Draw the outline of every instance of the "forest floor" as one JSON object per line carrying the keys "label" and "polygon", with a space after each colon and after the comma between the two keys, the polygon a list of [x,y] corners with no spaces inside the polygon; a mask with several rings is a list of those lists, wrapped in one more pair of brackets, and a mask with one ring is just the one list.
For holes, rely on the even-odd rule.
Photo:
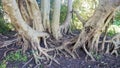
{"label": "forest floor", "polygon": [[9,56],[11,52],[15,52],[21,49],[21,44],[18,45],[18,42],[14,42],[13,44],[10,44],[10,46],[2,47],[3,43],[3,42],[11,40],[16,39],[15,33],[13,31],[12,33],[5,35],[0,34],[0,64],[0,68],[5,68],[1,66],[2,65],[6,64],[5,67],[6,68],[120,68],[120,55],[116,57],[116,56],[108,54],[96,55],[95,54],[96,60],[96,61],[87,60],[86,62],[85,57],[86,54],[81,50],[78,52],[80,52],[79,56],[81,57],[77,59],[74,59],[70,57],[66,57],[63,55],[62,54],[56,57],[56,58],[60,64],[56,64],[55,62],[51,62],[53,63],[49,66],[45,64],[42,63],[40,66],[36,66],[33,58],[32,55],[27,54],[27,61],[16,61],[18,60],[23,57],[18,58],[17,56],[18,59],[15,61],[8,61],[10,60],[7,60],[11,58],[6,59],[6,56]]}

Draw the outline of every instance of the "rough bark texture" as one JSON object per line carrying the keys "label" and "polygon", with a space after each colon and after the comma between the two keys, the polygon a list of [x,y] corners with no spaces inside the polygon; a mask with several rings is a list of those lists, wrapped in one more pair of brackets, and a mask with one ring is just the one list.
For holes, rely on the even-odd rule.
{"label": "rough bark texture", "polygon": [[53,10],[52,23],[52,33],[55,38],[58,39],[62,36],[60,32],[59,23],[60,25],[59,21],[60,23],[59,18],[60,20],[60,12],[61,4],[61,0],[54,0],[54,1],[53,5],[54,3]]}
{"label": "rough bark texture", "polygon": [[42,20],[43,25],[45,29],[46,30],[50,33],[51,33],[50,22],[49,18],[50,10],[50,0],[41,0],[41,8]]}
{"label": "rough bark texture", "polygon": [[[115,10],[120,4],[120,0],[113,0],[115,1],[111,0],[100,0],[100,3],[98,7],[95,11],[93,16],[86,22],[84,28],[82,30],[76,43],[74,46],[73,53],[75,49],[76,51],[76,48],[80,47],[84,47],[83,48],[88,55],[94,60],[90,53],[88,51],[90,50],[91,51],[95,50],[97,53],[98,49],[98,44],[99,38],[101,34],[105,28],[108,24],[112,17]],[[86,45],[88,46],[88,50],[86,49]]]}
{"label": "rough bark texture", "polygon": [[[60,12],[61,0],[54,0],[53,12],[52,19],[51,27],[50,29],[49,20],[50,4],[50,0],[42,0],[42,4],[43,4],[41,7],[42,12],[42,16],[41,18],[41,13],[37,3],[36,0],[2,0],[4,11],[10,16],[12,23],[15,27],[19,34],[22,38],[24,42],[25,49],[23,50],[27,50],[26,46],[31,48],[34,57],[37,64],[39,64],[39,59],[41,59],[41,57],[46,57],[49,61],[49,59],[53,60],[58,63],[54,58],[48,55],[49,50],[50,51],[57,50],[63,50],[63,49],[68,53],[74,58],[76,58],[76,52],[75,52],[78,47],[82,47],[89,56],[94,60],[93,56],[91,55],[91,51],[95,50],[97,52],[100,50],[104,50],[104,46],[101,46],[101,49],[98,48],[99,38],[101,34],[105,29],[112,17],[115,10],[120,4],[120,0],[100,0],[100,3],[98,7],[95,11],[93,16],[85,23],[84,27],[81,32],[78,38],[78,36],[77,36],[72,39],[71,39],[64,41],[60,47],[56,47],[52,49],[46,49],[47,46],[46,43],[46,38],[47,38],[50,36],[46,33],[42,31],[47,31],[48,28],[49,33],[51,28],[52,36],[53,34],[54,38],[58,40],[61,37],[60,28],[62,33],[67,33],[70,25],[71,19],[72,4],[72,0],[68,0],[68,9],[67,16],[64,23],[63,23],[61,27],[59,26],[60,22],[59,23],[60,16]],[[112,52],[117,54],[115,49],[119,46],[118,45],[114,39],[113,37],[113,43],[115,44],[114,49]],[[46,47],[44,48],[41,47],[41,38],[44,40],[44,44]],[[107,54],[109,51],[109,49],[107,49],[106,52]],[[76,42],[76,43],[74,46],[73,44]],[[51,43],[55,43],[54,41]],[[47,10],[46,8],[47,6]],[[77,43],[76,41],[77,39]],[[73,54],[72,52],[73,50]],[[70,46],[71,45],[73,46]]]}
{"label": "rough bark texture", "polygon": [[32,2],[34,5],[29,6],[37,12],[35,13],[33,13],[33,18],[34,16],[33,21],[32,23],[37,25],[36,26],[34,25],[36,27],[35,30],[31,28],[27,23],[26,25],[27,21],[26,23],[22,16],[18,7],[18,5],[16,1],[15,0],[11,0],[7,1],[6,0],[2,0],[4,10],[5,10],[10,17],[13,25],[14,25],[19,34],[21,35],[24,41],[24,43],[30,46],[32,50],[36,63],[39,64],[39,61],[38,60],[40,59],[41,53],[50,58],[51,59],[53,58],[49,57],[49,55],[45,52],[47,51],[43,51],[43,50],[40,46],[40,38],[42,37],[43,39],[49,36],[47,33],[41,32],[40,31],[44,30],[39,26],[43,26],[41,25],[39,19],[40,21],[40,17],[37,16],[41,14],[40,13],[38,10],[40,10],[34,6],[36,6],[35,4],[37,3],[33,2]]}

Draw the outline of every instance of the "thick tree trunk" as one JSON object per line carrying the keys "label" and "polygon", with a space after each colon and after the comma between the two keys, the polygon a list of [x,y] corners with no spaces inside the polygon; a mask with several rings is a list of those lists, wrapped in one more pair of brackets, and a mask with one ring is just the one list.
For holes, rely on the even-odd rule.
{"label": "thick tree trunk", "polygon": [[[120,4],[120,0],[100,0],[100,3],[98,7],[95,11],[94,15],[85,23],[85,25],[80,34],[78,40],[74,46],[73,51],[73,52],[77,49],[75,48],[82,47],[83,47],[86,53],[94,60],[90,53],[88,52],[89,50],[91,51],[96,50],[94,51],[98,51],[98,44],[99,38],[101,34],[104,30],[105,28],[108,24],[112,17],[115,10]],[[87,45],[88,47],[87,46],[88,50],[86,48]]]}
{"label": "thick tree trunk", "polygon": [[52,33],[56,40],[57,39],[58,39],[62,36],[60,32],[60,24],[59,26],[60,22],[59,19],[60,21],[60,12],[61,4],[61,0],[54,0],[54,1],[53,5],[54,3],[53,10],[52,23],[51,22],[52,26]]}
{"label": "thick tree trunk", "polygon": [[[36,1],[37,0],[27,0],[29,5],[29,7],[33,7],[28,9],[32,10],[30,11],[32,15],[33,20],[34,24],[33,22],[33,28],[38,31],[44,31],[43,25],[42,22],[40,10],[38,5]],[[28,10],[28,12],[29,12],[29,11]]]}
{"label": "thick tree trunk", "polygon": [[50,0],[41,0],[41,8],[42,20],[43,25],[45,29],[46,30],[50,33],[51,33],[50,22],[49,18],[50,10]]}
{"label": "thick tree trunk", "polygon": [[[5,0],[2,0],[4,11],[10,16],[12,23],[15,27],[18,32],[22,37],[25,44],[29,46],[30,46],[34,56],[36,63],[39,64],[39,60],[41,56],[41,54],[45,55],[46,57],[53,60],[57,62],[57,61],[52,58],[52,57],[47,54],[47,49],[40,47],[40,38],[44,38],[43,39],[48,37],[49,35],[47,33],[41,32],[44,30],[42,29],[43,27],[40,20],[41,20],[40,12],[38,11],[39,9],[35,0],[29,0],[30,2],[28,3],[32,5],[28,6],[31,7],[28,9],[31,9],[31,14],[33,17],[33,22],[32,20],[33,26],[35,29],[32,28],[26,23],[30,21],[26,21],[21,14],[17,3],[16,0],[7,0],[9,1]],[[34,10],[35,12],[32,11]]]}

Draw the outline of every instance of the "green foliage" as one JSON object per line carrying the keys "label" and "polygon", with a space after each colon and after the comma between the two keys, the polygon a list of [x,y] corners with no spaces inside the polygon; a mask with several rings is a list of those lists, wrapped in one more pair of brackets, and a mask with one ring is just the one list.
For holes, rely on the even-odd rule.
{"label": "green foliage", "polygon": [[2,9],[2,7],[1,0],[0,1],[0,33],[5,34],[9,32],[9,31],[13,29],[12,25],[4,20],[3,16],[5,15],[3,15],[4,13]]}
{"label": "green foliage", "polygon": [[112,23],[114,23],[109,27],[108,32],[108,36],[113,36],[117,33],[120,33],[120,11],[116,11],[114,19]]}
{"label": "green foliage", "polygon": [[67,7],[64,3],[61,7],[60,18],[60,23],[63,23],[66,17],[67,11]]}
{"label": "green foliage", "polygon": [[0,10],[2,5],[2,4],[1,0],[0,1]]}
{"label": "green foliage", "polygon": [[120,26],[120,20],[114,20],[114,23],[112,24],[119,26]]}
{"label": "green foliage", "polygon": [[4,19],[2,18],[0,18],[0,33],[5,34],[7,33],[13,28],[11,24],[9,23],[5,23]]}
{"label": "green foliage", "polygon": [[44,68],[43,64],[42,66],[41,64],[39,68]]}
{"label": "green foliage", "polygon": [[115,25],[120,26],[120,11],[116,11],[115,16],[113,23],[113,25]]}
{"label": "green foliage", "polygon": [[26,55],[22,55],[20,50],[16,52],[12,52],[8,55],[7,55],[5,59],[7,60],[5,61],[21,61],[26,62],[27,60],[27,56]]}
{"label": "green foliage", "polygon": [[[88,20],[89,17],[92,16],[95,9],[95,8],[98,4],[97,0],[74,0],[73,3],[73,7],[77,12],[78,10],[79,15],[85,20]],[[72,18],[73,23],[72,21],[73,25],[71,26],[75,26],[74,29],[80,29],[84,26],[83,25],[79,20],[75,14],[73,14],[73,20]]]}
{"label": "green foliage", "polygon": [[97,60],[99,60],[102,56],[101,55],[97,53],[97,54],[94,52],[92,52],[93,57]]}
{"label": "green foliage", "polygon": [[82,22],[79,21],[75,14],[73,14],[72,22],[73,24],[71,25],[75,28],[73,29],[79,29],[83,28],[83,26]]}
{"label": "green foliage", "polygon": [[91,16],[93,15],[94,10],[97,5],[98,5],[97,0],[74,0],[73,4],[73,8],[77,10],[78,11],[79,11],[81,17],[82,17],[86,20]]}
{"label": "green foliage", "polygon": [[96,54],[92,55],[97,59],[95,60],[99,60],[101,57],[101,55]]}
{"label": "green foliage", "polygon": [[[4,60],[0,61],[0,68],[6,68],[7,66],[7,62],[10,62],[8,61],[13,62],[26,62],[27,60],[27,56],[22,54],[21,51],[22,50],[19,50],[15,52],[10,52],[5,58]],[[14,67],[12,68],[16,68],[18,67]]]}
{"label": "green foliage", "polygon": [[6,60],[3,60],[0,64],[0,68],[6,68],[7,64],[6,65]]}
{"label": "green foliage", "polygon": [[112,29],[108,31],[108,36],[112,36],[111,37],[116,34],[114,27],[112,31]]}

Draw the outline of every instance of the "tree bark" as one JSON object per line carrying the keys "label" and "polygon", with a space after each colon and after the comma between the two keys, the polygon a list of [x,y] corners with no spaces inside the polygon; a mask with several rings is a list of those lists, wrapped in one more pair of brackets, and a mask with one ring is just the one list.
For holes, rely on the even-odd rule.
{"label": "tree bark", "polygon": [[[42,29],[38,29],[42,27],[38,26],[40,27],[37,26],[40,25],[39,19],[40,20],[41,20],[39,16],[38,18],[37,16],[41,15],[39,14],[41,13],[36,10],[40,10],[34,6],[36,5],[32,6],[31,5],[31,9],[33,9],[37,12],[35,13],[33,13],[33,17],[35,17],[35,18],[32,19],[35,21],[31,22],[39,25],[34,26],[39,28],[33,29],[26,23],[21,14],[17,3],[16,0],[12,0],[6,1],[8,0],[2,0],[4,11],[10,16],[12,23],[15,27],[18,32],[22,37],[24,41],[24,43],[25,43],[31,47],[33,53],[36,63],[39,63],[39,61],[37,61],[41,58],[39,58],[41,55],[41,53],[50,58],[51,58],[47,53],[42,50],[44,49],[40,47],[40,40],[41,36],[43,38],[50,36],[46,33],[42,32],[41,33]],[[34,3],[33,1],[32,3]]]}
{"label": "tree bark", "polygon": [[[87,47],[89,52],[89,50],[91,51],[93,50],[98,51],[98,44],[99,38],[101,34],[104,30],[105,28],[108,24],[112,17],[115,10],[120,4],[120,0],[113,0],[115,1],[111,0],[100,0],[100,3],[98,7],[95,11],[93,16],[86,22],[84,28],[82,30],[76,43],[74,46],[73,51],[74,52],[76,48],[81,47],[83,47],[85,49],[86,45],[89,47]],[[91,54],[85,50],[86,52],[90,57],[91,55]]]}
{"label": "tree bark", "polygon": [[50,33],[51,33],[50,22],[49,18],[50,10],[50,0],[41,0],[41,8],[42,20],[43,25],[45,29],[46,30]]}
{"label": "tree bark", "polygon": [[59,19],[60,21],[60,12],[61,4],[61,0],[54,0],[54,1],[53,5],[54,3],[53,10],[52,23],[51,22],[52,28],[52,33],[56,40],[57,39],[58,39],[62,36],[60,32],[60,24],[59,26],[60,22]]}
{"label": "tree bark", "polygon": [[[33,53],[33,55],[37,64],[39,64],[39,59],[41,59],[41,56],[45,56],[50,59],[55,60],[53,61],[57,62],[55,59],[48,55],[48,53],[47,53],[49,50],[45,48],[42,48],[40,44],[41,43],[40,39],[43,38],[45,42],[46,40],[46,36],[48,39],[49,35],[43,31],[47,31],[47,29],[50,29],[49,22],[50,3],[49,1],[51,0],[42,0],[42,4],[43,4],[41,7],[42,12],[42,16],[41,18],[41,13],[37,3],[36,0],[2,0],[4,11],[10,16],[12,23],[15,27],[18,32],[21,36],[22,37],[25,44],[26,45],[30,46],[31,49]],[[116,8],[120,5],[120,0],[100,0],[100,3],[98,7],[95,11],[93,16],[85,23],[84,27],[81,32],[76,43],[72,48],[73,52],[75,52],[76,48],[81,47],[84,49],[87,54],[88,55],[94,60],[90,52],[94,50],[97,52],[98,50],[99,52],[98,45],[99,38],[101,34],[105,29],[105,28],[108,24],[112,17]],[[60,27],[59,22],[60,24],[60,14],[61,0],[54,0],[53,13],[52,18],[51,29],[52,29],[51,31],[53,35],[57,40],[62,36],[60,32],[60,28],[61,28],[61,32],[67,33],[68,30],[70,25],[71,19],[72,4],[72,0],[68,0],[68,8],[67,17],[65,20],[64,24]],[[64,49],[70,53],[71,53],[71,50],[67,50],[70,48],[65,49],[64,46],[68,47],[66,46],[69,44],[71,44],[72,45],[76,40],[72,39],[74,40],[67,41],[67,43],[66,44],[64,40],[63,48],[62,45],[60,48]],[[25,1],[25,5],[24,6],[23,1]],[[74,54],[70,54],[73,56],[74,58]],[[78,37],[74,38],[76,39]],[[47,7],[48,9],[45,8]],[[55,49],[50,49],[53,50]],[[50,30],[49,31],[50,33]]]}

